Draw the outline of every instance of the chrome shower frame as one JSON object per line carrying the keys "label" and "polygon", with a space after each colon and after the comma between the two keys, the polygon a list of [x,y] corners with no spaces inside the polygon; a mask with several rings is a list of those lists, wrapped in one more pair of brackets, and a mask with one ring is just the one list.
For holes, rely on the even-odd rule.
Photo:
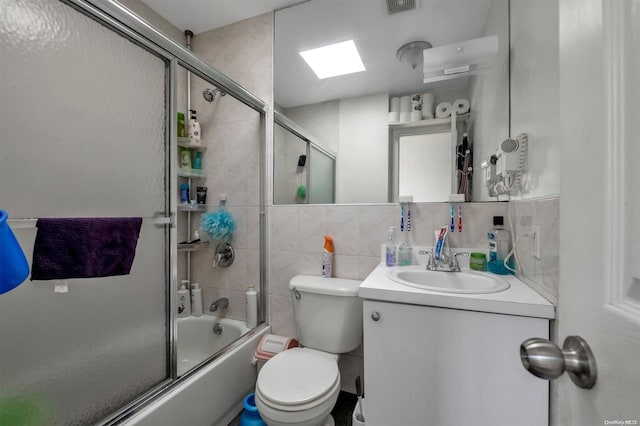
{"label": "chrome shower frame", "polygon": [[[166,102],[165,132],[166,160],[166,180],[169,184],[169,194],[165,214],[171,217],[171,225],[168,229],[167,272],[168,281],[166,290],[167,294],[167,363],[169,367],[168,378],[97,424],[102,425],[116,424],[133,415],[206,366],[203,364],[178,378],[176,368],[177,354],[175,301],[177,288],[177,230],[175,224],[177,213],[177,174],[175,169],[177,162],[177,78],[178,65],[184,67],[188,72],[193,73],[214,86],[223,94],[227,93],[260,114],[264,141],[260,145],[260,204],[259,208],[260,260],[260,302],[259,321],[263,324],[248,334],[253,334],[265,327],[267,306],[266,297],[267,276],[266,271],[266,218],[267,182],[266,147],[271,146],[273,139],[273,112],[268,104],[231,79],[202,60],[185,48],[167,37],[155,28],[114,0],[60,0],[63,2],[152,53],[165,61],[167,71],[165,84]],[[208,361],[212,361],[218,357],[213,355]]]}

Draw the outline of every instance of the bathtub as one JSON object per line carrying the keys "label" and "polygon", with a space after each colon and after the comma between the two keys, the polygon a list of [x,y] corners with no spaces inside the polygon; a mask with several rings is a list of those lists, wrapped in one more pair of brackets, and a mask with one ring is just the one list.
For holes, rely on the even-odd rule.
{"label": "bathtub", "polygon": [[[190,317],[178,320],[178,374],[198,364],[215,352],[242,335],[239,340],[235,342],[211,362],[179,379],[177,383],[152,402],[119,424],[127,426],[166,426],[187,425],[191,426],[222,425],[226,426],[242,409],[242,402],[245,396],[253,392],[257,375],[252,359],[260,339],[271,330],[269,326],[264,325],[252,330],[247,329],[243,322],[205,315],[201,317]],[[213,332],[213,327],[216,322],[221,322],[223,329],[221,336],[216,336]]]}
{"label": "bathtub", "polygon": [[[179,377],[212,355],[218,352],[243,335],[250,331],[246,326],[245,322],[226,318],[220,318],[210,315],[205,315],[198,317],[191,316],[177,319],[177,372]],[[222,330],[220,334],[215,334],[213,330],[216,325]]]}

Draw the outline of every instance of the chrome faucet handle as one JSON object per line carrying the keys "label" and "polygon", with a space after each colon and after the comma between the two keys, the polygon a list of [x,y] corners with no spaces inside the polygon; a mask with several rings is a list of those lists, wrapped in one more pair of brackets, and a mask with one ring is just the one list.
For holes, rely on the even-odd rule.
{"label": "chrome faucet handle", "polygon": [[453,256],[450,265],[449,263],[450,269],[450,270],[458,272],[460,271],[460,268],[457,256],[460,255],[469,257],[471,255],[467,252],[455,252]]}
{"label": "chrome faucet handle", "polygon": [[422,251],[423,250],[419,251],[420,256],[421,255],[425,255],[425,253],[428,257],[426,268],[428,270],[436,270],[437,266],[436,261],[435,263],[434,255],[432,251]]}

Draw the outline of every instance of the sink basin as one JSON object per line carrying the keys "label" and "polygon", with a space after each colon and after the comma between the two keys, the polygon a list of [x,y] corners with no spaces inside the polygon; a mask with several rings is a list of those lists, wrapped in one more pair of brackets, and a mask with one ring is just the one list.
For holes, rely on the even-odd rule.
{"label": "sink basin", "polygon": [[390,269],[387,273],[387,277],[393,281],[403,285],[431,291],[450,293],[461,293],[474,294],[495,293],[507,290],[510,286],[509,282],[493,275],[475,271],[453,272],[432,271],[426,270],[424,266],[418,267],[398,267]]}

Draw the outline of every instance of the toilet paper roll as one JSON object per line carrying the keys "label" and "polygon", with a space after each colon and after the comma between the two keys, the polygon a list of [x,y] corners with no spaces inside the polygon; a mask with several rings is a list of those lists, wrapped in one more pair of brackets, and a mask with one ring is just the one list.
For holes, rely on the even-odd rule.
{"label": "toilet paper roll", "polygon": [[411,97],[412,102],[417,102],[422,103],[423,101],[422,94],[412,94]]}
{"label": "toilet paper roll", "polygon": [[392,97],[390,101],[390,112],[400,112],[400,98],[398,97]]}
{"label": "toilet paper roll", "polygon": [[433,93],[424,93],[422,97],[423,97],[423,101],[422,110],[423,119],[434,119],[434,107],[435,97]]}
{"label": "toilet paper roll", "polygon": [[423,107],[422,103],[414,102],[412,104],[411,112],[418,111],[422,112],[422,107]]}
{"label": "toilet paper roll", "polygon": [[452,104],[451,104],[447,102],[443,102],[439,104],[438,104],[436,108],[436,117],[439,118],[446,118],[450,116],[452,111]]}
{"label": "toilet paper roll", "polygon": [[410,112],[411,110],[411,100],[410,96],[404,96],[400,98],[400,112]]}
{"label": "toilet paper roll", "polygon": [[468,100],[466,99],[457,99],[456,101],[455,99],[453,106],[453,110],[458,114],[464,114],[468,112],[470,108],[470,104]]}
{"label": "toilet paper roll", "polygon": [[394,112],[389,112],[389,122],[392,123],[396,123],[400,121],[400,112],[396,111]]}
{"label": "toilet paper roll", "polygon": [[410,122],[411,118],[411,112],[400,112],[400,122],[402,123],[406,123]]}
{"label": "toilet paper roll", "polygon": [[413,111],[411,112],[410,121],[412,122],[421,121],[422,119],[422,111],[418,110],[417,111]]}

